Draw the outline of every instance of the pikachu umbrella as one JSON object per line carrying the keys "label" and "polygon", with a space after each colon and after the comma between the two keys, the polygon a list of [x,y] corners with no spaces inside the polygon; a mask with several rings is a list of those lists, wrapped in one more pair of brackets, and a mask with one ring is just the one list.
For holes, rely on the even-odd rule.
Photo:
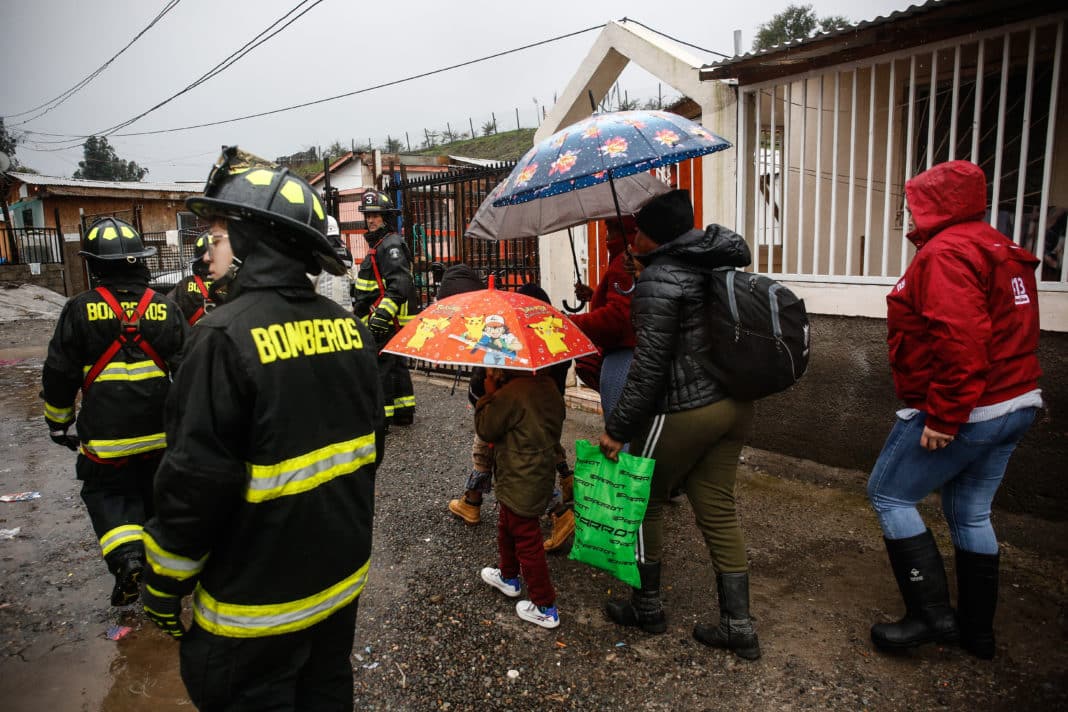
{"label": "pikachu umbrella", "polygon": [[570,320],[550,305],[537,299],[513,292],[496,289],[491,275],[487,290],[463,293],[434,302],[402,328],[384,347],[383,351],[440,365],[479,366],[528,371],[534,371],[596,352],[595,346]]}

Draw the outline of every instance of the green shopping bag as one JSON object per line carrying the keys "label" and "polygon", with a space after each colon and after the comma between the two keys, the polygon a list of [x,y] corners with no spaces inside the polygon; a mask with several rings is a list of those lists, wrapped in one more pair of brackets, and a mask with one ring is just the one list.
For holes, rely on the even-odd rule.
{"label": "green shopping bag", "polygon": [[620,452],[618,462],[609,461],[595,444],[579,439],[576,443],[576,461],[574,471],[574,500],[575,536],[569,558],[604,570],[633,587],[641,587],[635,556],[635,545],[638,531],[646,510],[655,460]]}

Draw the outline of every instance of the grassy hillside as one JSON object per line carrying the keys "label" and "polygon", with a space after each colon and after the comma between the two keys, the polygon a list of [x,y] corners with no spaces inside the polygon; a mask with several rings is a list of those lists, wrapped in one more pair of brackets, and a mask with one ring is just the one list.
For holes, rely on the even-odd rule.
{"label": "grassy hillside", "polygon": [[492,160],[507,161],[518,160],[533,144],[534,128],[524,128],[476,138],[457,141],[416,152],[420,155],[453,155]]}

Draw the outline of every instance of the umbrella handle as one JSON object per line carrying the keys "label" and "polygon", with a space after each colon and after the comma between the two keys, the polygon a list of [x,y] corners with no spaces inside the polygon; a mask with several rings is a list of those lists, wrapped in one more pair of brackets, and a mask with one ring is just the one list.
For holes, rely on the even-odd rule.
{"label": "umbrella handle", "polygon": [[618,282],[614,282],[613,287],[618,294],[624,295],[628,295],[634,292],[636,285],[636,281],[632,281],[632,285],[628,289],[623,289]]}
{"label": "umbrella handle", "polygon": [[572,314],[581,312],[585,307],[587,303],[585,300],[580,301],[577,306],[573,307],[569,304],[567,300],[563,300],[562,304],[565,311]]}
{"label": "umbrella handle", "polygon": [[[576,280],[580,280],[581,278],[572,230],[569,226],[568,231],[569,242],[573,259]],[[573,307],[565,300],[562,303],[565,311],[572,314],[580,312],[584,309],[587,303],[585,300],[581,300],[577,306]]]}

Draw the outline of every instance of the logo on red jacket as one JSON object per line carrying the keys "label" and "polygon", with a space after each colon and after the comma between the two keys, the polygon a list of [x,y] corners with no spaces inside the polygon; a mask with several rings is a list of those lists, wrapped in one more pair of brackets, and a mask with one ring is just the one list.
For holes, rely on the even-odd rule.
{"label": "logo on red jacket", "polygon": [[1030,304],[1031,302],[1030,298],[1027,292],[1025,283],[1022,277],[1012,277],[1011,282],[1014,295],[1014,302],[1017,306]]}

